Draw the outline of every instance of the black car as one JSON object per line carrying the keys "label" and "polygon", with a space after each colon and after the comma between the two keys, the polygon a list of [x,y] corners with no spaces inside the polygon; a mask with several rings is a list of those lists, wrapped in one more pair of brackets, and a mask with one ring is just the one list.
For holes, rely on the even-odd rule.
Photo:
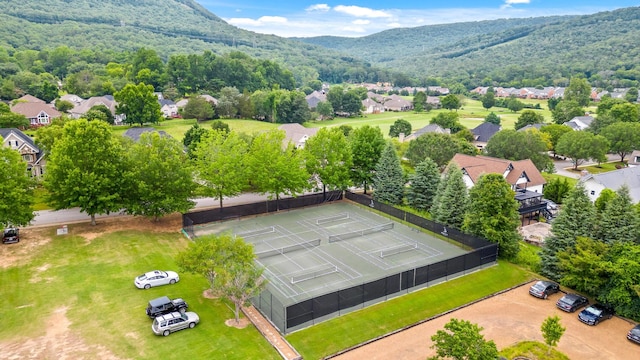
{"label": "black car", "polygon": [[150,301],[149,302],[146,313],[150,318],[154,319],[159,316],[167,314],[173,312],[184,312],[188,307],[187,303],[182,299],[178,298],[171,300],[166,296],[161,297]]}
{"label": "black car", "polygon": [[20,231],[16,228],[12,227],[8,227],[3,230],[3,232],[2,243],[7,244],[11,244],[16,243],[20,241],[19,232]]}
{"label": "black car", "polygon": [[640,325],[637,325],[629,331],[627,335],[627,339],[638,344],[640,344]]}
{"label": "black car", "polygon": [[587,298],[583,296],[573,293],[568,293],[561,298],[557,301],[556,306],[560,309],[567,312],[575,312],[576,310],[589,304],[589,302]]}
{"label": "black car", "polygon": [[529,293],[533,296],[540,298],[545,299],[550,295],[556,293],[560,291],[560,287],[557,283],[549,281],[538,281],[529,288]]}
{"label": "black car", "polygon": [[578,317],[580,321],[586,324],[591,325],[597,325],[600,321],[613,318],[613,309],[607,306],[600,304],[595,304],[587,307],[579,313]]}

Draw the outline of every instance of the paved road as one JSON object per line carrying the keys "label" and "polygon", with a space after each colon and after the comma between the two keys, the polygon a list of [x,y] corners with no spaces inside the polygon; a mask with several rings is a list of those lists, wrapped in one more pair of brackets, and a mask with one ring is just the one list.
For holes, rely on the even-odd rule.
{"label": "paved road", "polygon": [[[73,223],[86,222],[90,221],[90,217],[76,208],[56,211],[48,210],[37,211],[34,219],[29,227],[40,226],[60,225]],[[253,193],[247,193],[236,197],[223,199],[223,206],[229,206],[267,200],[267,196]],[[208,198],[195,199],[196,203],[195,209],[217,208],[219,204],[218,199]],[[96,219],[111,217],[124,216],[124,213],[112,213],[108,215],[96,215]]]}
{"label": "paved road", "polygon": [[[581,176],[579,172],[571,171],[573,165],[572,160],[569,159],[565,160],[555,160],[554,165],[556,174],[577,179]],[[607,154],[608,161],[619,161],[620,157],[619,155],[611,154]],[[598,163],[591,161],[586,161],[579,166],[593,165]]]}

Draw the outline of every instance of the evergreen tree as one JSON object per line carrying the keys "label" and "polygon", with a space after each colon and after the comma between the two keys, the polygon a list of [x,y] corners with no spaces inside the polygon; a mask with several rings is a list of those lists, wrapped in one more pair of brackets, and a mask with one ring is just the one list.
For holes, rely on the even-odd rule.
{"label": "evergreen tree", "polygon": [[562,179],[556,178],[546,184],[543,191],[544,197],[553,201],[559,204],[562,204],[564,199],[570,190],[570,186],[566,178]]}
{"label": "evergreen tree", "polygon": [[594,206],[587,195],[583,186],[579,183],[568,195],[564,202],[563,207],[554,221],[552,225],[552,235],[545,240],[545,245],[541,252],[541,274],[551,279],[558,280],[562,277],[562,273],[558,265],[558,261],[556,256],[558,252],[574,249],[577,236],[586,237],[592,237],[596,220],[595,210]]}
{"label": "evergreen tree", "polygon": [[480,177],[477,183],[469,192],[469,206],[461,229],[466,232],[484,238],[499,245],[499,253],[501,257],[511,259],[515,257],[519,250],[519,242],[521,238],[518,232],[518,226],[520,225],[518,209],[519,205],[514,196],[514,192],[501,174],[485,174]]}
{"label": "evergreen tree", "polygon": [[468,207],[469,199],[467,189],[463,179],[463,175],[461,170],[456,164],[450,164],[447,171],[446,182],[442,195],[438,198],[439,202],[434,204],[436,212],[432,212],[432,217],[436,222],[459,229],[462,227],[463,221]]}
{"label": "evergreen tree", "polygon": [[640,234],[639,229],[639,222],[637,214],[633,206],[628,187],[625,185],[616,190],[616,196],[607,203],[601,217],[597,233],[597,237],[601,240],[609,244],[617,242],[632,242],[637,240]]}
{"label": "evergreen tree", "polygon": [[407,200],[410,206],[419,210],[428,211],[431,207],[434,201],[440,181],[440,175],[437,164],[429,158],[427,158],[417,166],[413,175],[411,175],[409,179],[410,185],[407,191]]}
{"label": "evergreen tree", "polygon": [[373,179],[375,191],[374,190],[373,197],[375,200],[395,205],[402,204],[404,192],[404,182],[403,172],[399,159],[391,142],[387,142],[378,162],[375,169],[375,175]]}
{"label": "evergreen tree", "polygon": [[501,123],[501,118],[493,112],[491,112],[485,117],[484,122],[492,123],[498,125],[502,124]]}

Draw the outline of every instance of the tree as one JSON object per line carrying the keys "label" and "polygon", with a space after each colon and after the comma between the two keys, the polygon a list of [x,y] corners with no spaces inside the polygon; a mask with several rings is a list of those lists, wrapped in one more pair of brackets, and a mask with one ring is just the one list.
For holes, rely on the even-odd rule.
{"label": "tree", "polygon": [[191,168],[185,165],[187,157],[180,142],[168,136],[162,136],[156,132],[148,132],[141,135],[139,141],[131,145],[127,152],[127,167],[129,171],[127,175],[125,187],[127,190],[125,194],[125,211],[129,214],[150,217],[157,221],[163,216],[175,212],[185,213],[194,207],[195,203],[190,200],[194,193],[195,185],[193,181]]}
{"label": "tree", "polygon": [[494,106],[495,106],[496,101],[495,100],[495,96],[494,92],[491,92],[487,91],[485,95],[481,97],[482,106],[487,110]]}
{"label": "tree", "polygon": [[339,189],[344,191],[351,183],[352,155],[348,140],[339,128],[325,128],[320,129],[317,133],[306,141],[304,151],[306,160],[305,162],[308,173],[315,177],[316,182],[322,184],[323,195],[326,191],[327,187],[331,190]]}
{"label": "tree", "polygon": [[323,102],[319,102],[316,106],[316,112],[320,115],[320,119],[322,120],[329,119],[333,118],[335,113],[334,109],[328,101],[321,101]]}
{"label": "tree", "polygon": [[507,108],[511,111],[515,113],[523,109],[524,107],[524,103],[523,103],[519,100],[515,98],[510,98],[507,102]]}
{"label": "tree", "polygon": [[303,192],[308,184],[309,175],[306,170],[302,153],[296,149],[291,142],[284,148],[285,133],[281,130],[273,130],[256,135],[250,146],[247,162],[247,170],[251,177],[251,184],[257,192],[264,194],[268,193],[270,198],[279,199],[281,194],[295,196]]}
{"label": "tree", "polygon": [[423,91],[419,91],[414,94],[413,99],[413,107],[415,112],[421,112],[425,110],[427,101],[427,96],[425,92]]}
{"label": "tree", "polygon": [[61,138],[56,140],[48,157],[47,167],[44,184],[49,193],[48,202],[57,210],[77,207],[91,217],[91,224],[95,226],[95,215],[119,211],[122,207],[122,192],[124,188],[122,182],[126,169],[123,163],[123,152],[119,140],[113,136],[109,125],[101,121],[88,121],[84,119],[68,121],[64,126]]}
{"label": "tree", "polygon": [[389,132],[389,136],[392,137],[399,137],[399,134],[403,133],[405,136],[411,134],[412,129],[411,122],[410,124],[407,120],[401,119],[397,119],[391,126]]}
{"label": "tree", "polygon": [[600,194],[596,200],[595,199],[594,205],[598,214],[599,214],[603,213],[605,209],[611,200],[617,196],[615,191],[611,189],[607,188],[604,188],[600,193]]}
{"label": "tree", "polygon": [[443,108],[450,110],[456,110],[460,108],[461,106],[461,102],[459,97],[454,94],[450,94],[445,96],[441,99],[441,104]]}
{"label": "tree", "polygon": [[624,162],[625,156],[640,148],[640,123],[619,122],[610,125],[601,130],[600,135],[604,136],[610,143],[610,151],[614,152],[620,156],[620,161]]}
{"label": "tree", "polygon": [[194,118],[198,121],[202,121],[215,118],[215,111],[213,105],[204,98],[200,96],[196,96],[189,99],[189,100],[183,109],[182,114],[183,118],[188,119]]}
{"label": "tree", "polygon": [[592,239],[588,237],[576,237],[574,246],[557,252],[557,256],[558,266],[561,272],[561,280],[563,285],[570,287],[578,291],[593,294],[597,294],[604,286],[608,281],[606,258],[609,247],[606,243]]}
{"label": "tree", "polygon": [[443,194],[441,196],[437,196],[432,207],[431,214],[433,219],[438,223],[453,227],[457,229],[461,229],[469,204],[469,198],[466,185],[463,179],[463,175],[461,169],[455,164],[449,164],[446,175],[442,180],[444,182],[442,187],[437,190]]}
{"label": "tree", "polygon": [[438,330],[435,335],[431,336],[431,340],[434,344],[430,347],[435,349],[437,356],[430,358],[434,360],[443,358],[459,360],[486,360],[498,358],[498,352],[496,344],[492,341],[487,341],[481,333],[483,328],[468,321],[452,318],[448,323],[444,325],[444,330]]}
{"label": "tree", "polygon": [[329,102],[336,113],[340,113],[343,112],[343,105],[344,91],[343,87],[339,86],[331,86],[327,93],[327,101]]}
{"label": "tree", "polygon": [[373,180],[375,190],[373,194],[373,199],[379,201],[395,205],[402,204],[404,197],[404,182],[403,172],[399,159],[391,142],[387,142],[385,147],[375,168],[375,174]]}
{"label": "tree", "polygon": [[607,114],[611,117],[616,121],[629,122],[636,122],[640,121],[640,110],[636,104],[628,103],[622,103],[613,105]]}
{"label": "tree", "polygon": [[[14,128],[25,129],[30,125],[30,121],[23,115],[14,113],[8,110],[8,105],[7,107],[7,111],[3,111],[0,107],[0,128]],[[5,104],[0,103],[0,104],[5,105]]]}
{"label": "tree", "polygon": [[540,253],[541,259],[541,274],[556,281],[562,278],[563,274],[558,265],[557,252],[575,248],[576,237],[591,237],[594,233],[596,221],[596,216],[595,209],[583,186],[578,183],[569,193],[565,200],[562,208],[558,215],[552,224],[552,235],[545,240],[545,245]]}
{"label": "tree", "polygon": [[88,120],[101,120],[106,122],[111,125],[115,124],[114,123],[114,116],[110,109],[105,105],[102,104],[98,105],[94,105],[82,116]]}
{"label": "tree", "polygon": [[569,121],[574,118],[580,116],[584,116],[584,110],[578,102],[574,101],[566,100],[561,100],[556,106],[552,112],[552,118],[556,124],[562,124]]}
{"label": "tree", "polygon": [[114,98],[118,102],[117,111],[126,116],[124,122],[128,124],[138,124],[142,125],[146,123],[158,123],[162,117],[161,108],[152,86],[142,82],[136,85],[129,83],[121,90],[114,94]]}
{"label": "tree", "polygon": [[229,134],[231,130],[228,124],[220,120],[216,120],[212,122],[211,125],[212,130],[217,131],[221,131],[225,134]]}
{"label": "tree", "polygon": [[551,149],[549,149],[553,152],[554,158],[556,155],[556,148],[559,138],[566,133],[574,130],[568,126],[563,125],[559,124],[548,124],[550,125],[545,125],[540,128],[540,132],[545,133],[543,134],[548,134],[548,138],[551,143]]}
{"label": "tree", "polygon": [[519,204],[514,197],[514,192],[501,174],[485,174],[480,177],[476,185],[469,190],[469,203],[462,227],[463,231],[486,239],[499,245],[499,253],[502,258],[513,259],[518,253],[521,236],[518,232],[520,221],[518,210]]}
{"label": "tree", "polygon": [[574,101],[583,107],[587,106],[589,104],[591,93],[591,87],[587,80],[588,79],[575,77],[570,80],[569,86],[565,89],[564,96],[564,101]]}
{"label": "tree", "polygon": [[457,153],[461,153],[469,155],[476,155],[477,151],[474,145],[464,140],[448,134],[434,133],[426,133],[411,141],[407,150],[405,156],[409,161],[411,165],[415,166],[429,157],[442,169],[453,157]]}
{"label": "tree", "polygon": [[239,310],[252,297],[260,293],[266,285],[266,281],[262,276],[263,270],[257,267],[254,262],[255,256],[252,245],[245,242],[242,238],[227,234],[220,235],[208,235],[199,237],[189,244],[188,248],[177,255],[177,263],[182,271],[195,274],[200,274],[208,280],[210,287],[214,294],[225,297],[234,303],[235,307],[234,311],[235,319],[239,322]]}
{"label": "tree", "polygon": [[437,164],[429,158],[426,158],[425,160],[417,165],[415,169],[415,173],[409,177],[409,182],[410,186],[407,189],[407,200],[410,206],[421,211],[428,211],[432,206],[440,180],[440,175]]}
{"label": "tree", "polygon": [[493,112],[491,112],[485,117],[484,121],[490,123],[497,124],[495,125],[500,125],[501,123],[501,118]]}
{"label": "tree", "polygon": [[451,133],[454,134],[461,130],[463,127],[459,121],[459,113],[450,111],[448,112],[442,112],[440,113],[430,120],[430,124],[436,124],[445,129],[450,129]]}
{"label": "tree", "polygon": [[507,129],[500,131],[490,138],[485,148],[488,156],[499,158],[508,159],[514,161],[530,159],[539,171],[548,171],[553,168],[553,163],[547,154],[550,145],[541,132],[535,129],[531,129],[526,131],[519,131]]}
{"label": "tree", "polygon": [[355,129],[349,135],[349,141],[352,154],[353,164],[352,174],[351,174],[354,185],[363,187],[365,195],[368,188],[373,181],[375,167],[379,160],[382,152],[385,146],[385,141],[382,133],[379,128],[366,125]]}
{"label": "tree", "polygon": [[350,89],[343,95],[342,102],[342,111],[346,113],[350,116],[355,116],[359,115],[363,107],[361,98],[356,89]]}
{"label": "tree", "polygon": [[578,171],[578,166],[588,159],[601,159],[605,157],[608,149],[610,148],[608,141],[602,135],[595,135],[586,131],[572,131],[565,134],[559,139],[555,150],[560,154],[571,158],[575,170]]}
{"label": "tree", "polygon": [[540,114],[532,110],[525,110],[519,116],[517,121],[514,126],[516,131],[517,130],[526,126],[535,124],[544,123],[544,117]]}
{"label": "tree", "polygon": [[55,109],[63,113],[67,113],[70,110],[74,108],[74,104],[69,101],[57,99],[55,102]]}
{"label": "tree", "polygon": [[232,86],[228,86],[221,89],[220,93],[216,107],[218,114],[222,117],[233,118],[238,114],[239,100],[241,95],[238,89]]}
{"label": "tree", "polygon": [[195,176],[200,184],[204,186],[206,195],[213,196],[219,200],[219,207],[223,208],[223,198],[236,196],[242,193],[248,186],[250,174],[246,171],[248,158],[248,144],[234,132],[227,133],[221,130],[213,130],[205,133],[198,143],[194,151],[195,163]]}
{"label": "tree", "polygon": [[541,331],[544,339],[549,348],[547,354],[550,354],[552,347],[555,347],[564,333],[566,328],[561,325],[559,316],[555,315],[556,316],[550,316],[545,319],[541,326]]}
{"label": "tree", "polygon": [[559,178],[555,178],[548,182],[545,186],[543,191],[544,197],[553,201],[557,203],[562,204],[564,199],[570,190],[570,186],[566,178],[561,179]]}
{"label": "tree", "polygon": [[634,103],[638,101],[638,88],[636,87],[633,87],[629,88],[625,95],[624,99],[629,102],[632,103]]}
{"label": "tree", "polygon": [[202,138],[210,131],[202,127],[196,122],[185,134],[183,140],[183,144],[187,149],[188,153],[191,158],[195,157],[195,151]]}
{"label": "tree", "polygon": [[624,317],[636,317],[640,310],[640,267],[640,244],[628,242],[617,242],[610,246],[602,263],[606,271],[603,283],[598,289],[597,296],[598,301],[613,306],[617,314]]}
{"label": "tree", "polygon": [[633,203],[629,193],[629,189],[627,185],[622,185],[616,192],[616,196],[611,199],[606,205],[604,210],[601,214],[599,225],[597,229],[597,238],[606,243],[611,244],[617,242],[633,242],[640,238],[640,220],[633,206]]}
{"label": "tree", "polygon": [[[33,179],[28,176],[27,164],[23,161],[19,152],[9,147],[0,146],[0,163],[2,163],[2,170],[0,173],[0,227],[4,228],[11,225],[20,226],[28,225],[34,219],[34,213],[32,207],[34,202],[33,191],[35,184]],[[0,144],[4,141],[0,135]]]}

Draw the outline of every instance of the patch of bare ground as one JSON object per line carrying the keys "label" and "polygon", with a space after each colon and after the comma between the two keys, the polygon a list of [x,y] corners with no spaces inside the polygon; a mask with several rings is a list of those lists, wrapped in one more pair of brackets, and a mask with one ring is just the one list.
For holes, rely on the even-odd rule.
{"label": "patch of bare ground", "polygon": [[203,292],[203,297],[209,299],[218,299],[219,297],[220,296],[216,296],[211,289],[208,289]]}
{"label": "patch of bare ground", "polygon": [[26,340],[22,339],[9,340],[0,342],[1,353],[0,358],[8,360],[37,359],[57,359],[61,360],[90,359],[116,360],[120,359],[103,346],[86,344],[83,340],[82,337],[70,330],[71,323],[66,316],[67,308],[63,307],[58,309],[46,320],[44,325],[46,332],[44,335],[30,338]]}
{"label": "patch of bare ground", "polygon": [[247,327],[251,322],[246,318],[240,318],[237,322],[234,317],[233,319],[227,319],[225,322],[226,325],[230,327],[234,327],[239,329],[243,329]]}
{"label": "patch of bare ground", "polygon": [[8,245],[0,246],[0,267],[5,268],[22,265],[28,263],[35,250],[40,247],[47,244],[51,241],[51,230],[42,228],[40,229],[21,229],[20,234],[21,241],[17,243]]}

